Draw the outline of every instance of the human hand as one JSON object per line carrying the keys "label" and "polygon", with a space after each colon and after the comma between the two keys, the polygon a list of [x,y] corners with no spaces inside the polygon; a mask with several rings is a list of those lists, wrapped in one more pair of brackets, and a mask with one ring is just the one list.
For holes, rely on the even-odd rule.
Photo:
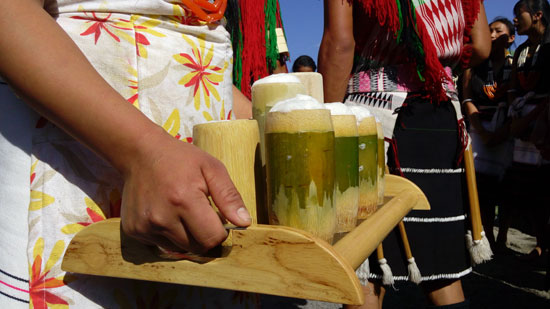
{"label": "human hand", "polygon": [[123,191],[121,216],[123,231],[128,235],[148,244],[156,245],[172,251],[186,250],[197,253],[202,253],[218,245],[228,236],[220,218],[210,204],[208,197],[211,196],[223,217],[237,226],[249,226],[251,219],[238,192],[231,181],[224,165],[212,156],[192,145],[177,140],[164,132],[160,136],[156,135],[147,146],[144,153],[136,156],[124,176],[125,182]]}

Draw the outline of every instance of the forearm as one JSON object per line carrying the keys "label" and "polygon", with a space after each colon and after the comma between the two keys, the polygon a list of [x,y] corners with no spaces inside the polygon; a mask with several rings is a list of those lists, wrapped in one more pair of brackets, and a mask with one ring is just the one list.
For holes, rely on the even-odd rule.
{"label": "forearm", "polygon": [[324,98],[326,102],[343,102],[352,68],[353,60],[354,44],[349,42],[343,44],[336,42],[328,35],[324,35],[319,52],[319,71],[323,76]]}
{"label": "forearm", "polygon": [[129,103],[102,79],[71,39],[43,9],[40,1],[26,0],[0,1],[0,73],[33,108],[71,135],[88,146],[111,163],[124,174],[128,168],[128,158],[135,157],[151,135],[163,135],[162,129],[149,120],[138,110]]}
{"label": "forearm", "polygon": [[480,10],[477,18],[474,24],[471,33],[472,45],[472,56],[470,60],[470,66],[473,67],[481,63],[488,58],[491,50],[491,42],[490,31],[488,25],[487,19],[483,2],[481,2],[480,6]]}
{"label": "forearm", "polygon": [[324,98],[326,102],[341,102],[344,98],[353,63],[353,59],[355,44],[353,33],[353,7],[351,3],[345,0],[324,0],[324,31],[318,57],[318,72],[323,75]]}
{"label": "forearm", "polygon": [[252,118],[252,102],[245,96],[242,93],[239,89],[233,86],[233,110],[234,114],[237,119],[248,119]]}

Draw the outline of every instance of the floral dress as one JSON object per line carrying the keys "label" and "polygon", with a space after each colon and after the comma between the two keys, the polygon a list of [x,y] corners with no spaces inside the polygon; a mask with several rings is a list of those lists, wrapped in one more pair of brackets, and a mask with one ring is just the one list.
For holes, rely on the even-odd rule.
{"label": "floral dress", "polygon": [[[0,241],[3,252],[0,256],[0,308],[34,307],[39,308],[142,308],[253,307],[257,301],[254,296],[238,292],[90,276],[63,272],[60,267],[63,255],[72,237],[85,227],[96,222],[120,215],[122,180],[118,172],[88,149],[46,120],[29,109],[2,83],[0,87],[0,97],[3,115],[0,121],[0,151],[11,155],[0,158],[0,211],[0,227],[3,231]],[[209,121],[232,118],[232,80],[231,76],[232,54],[229,35],[221,24],[207,24],[199,20],[177,0],[149,0],[145,1],[125,0],[46,0],[45,8],[74,41],[105,80],[133,105],[181,142],[192,142],[192,125]],[[16,121],[18,128],[12,129]]]}

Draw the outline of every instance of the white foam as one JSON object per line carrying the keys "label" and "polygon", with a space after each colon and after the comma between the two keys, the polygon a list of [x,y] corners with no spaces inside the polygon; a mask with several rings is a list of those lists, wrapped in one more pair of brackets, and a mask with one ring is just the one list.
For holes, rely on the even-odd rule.
{"label": "white foam", "polygon": [[365,118],[372,117],[372,115],[369,110],[365,107],[361,106],[349,106],[349,109],[353,112],[357,119],[357,123],[358,123],[362,122]]}
{"label": "white foam", "polygon": [[277,103],[271,108],[270,112],[278,112],[287,113],[296,110],[313,110],[326,109],[325,104],[319,103],[315,98],[305,95],[298,94],[294,97],[286,100],[281,101]]}
{"label": "white foam", "polygon": [[262,84],[284,83],[301,83],[301,81],[297,77],[287,73],[281,73],[279,74],[273,74],[258,80],[254,82],[252,87]]}
{"label": "white foam", "polygon": [[376,123],[381,123],[381,122],[378,117],[374,116],[375,118]]}
{"label": "white foam", "polygon": [[343,103],[336,102],[334,103],[325,103],[325,107],[331,111],[331,115],[355,115],[351,109]]}

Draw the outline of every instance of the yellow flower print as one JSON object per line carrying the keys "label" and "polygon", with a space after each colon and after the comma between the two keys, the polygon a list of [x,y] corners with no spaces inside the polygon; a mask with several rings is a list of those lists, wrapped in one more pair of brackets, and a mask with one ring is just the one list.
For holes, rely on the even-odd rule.
{"label": "yellow flower print", "polygon": [[215,86],[219,84],[224,78],[223,74],[228,66],[228,62],[224,60],[223,67],[217,65],[212,63],[214,52],[214,43],[205,53],[205,35],[201,34],[198,38],[199,44],[199,48],[191,39],[185,35],[182,36],[189,44],[192,48],[192,54],[184,53],[177,54],[173,56],[176,61],[193,70],[180,79],[179,84],[188,87],[193,87],[194,105],[196,110],[200,109],[200,90],[202,89],[204,96],[206,107],[210,109],[210,97],[211,95],[218,101],[222,100]]}
{"label": "yellow flower print", "polygon": [[132,15],[130,20],[121,19],[117,19],[115,24],[122,29],[127,28],[133,28],[135,32],[133,36],[127,33],[122,31],[118,32],[119,36],[123,38],[127,41],[136,45],[136,52],[138,56],[145,58],[148,56],[146,47],[150,45],[150,42],[147,38],[146,33],[158,37],[165,37],[165,35],[159,32],[152,29],[157,26],[162,22],[156,19],[152,15],[152,18],[147,18],[142,22],[140,24],[139,19],[143,16],[137,15]]}
{"label": "yellow flower print", "polygon": [[[31,211],[35,211],[43,208],[55,202],[55,198],[43,192],[31,189],[30,193],[31,201],[30,199],[29,210]],[[31,166],[31,171],[30,180],[31,188],[35,187],[36,178],[37,174],[36,171],[36,167],[38,163],[37,159]],[[48,173],[39,178],[44,182],[51,178],[53,173]]]}
{"label": "yellow flower print", "polygon": [[87,207],[86,210],[88,217],[85,221],[83,221],[67,225],[62,228],[61,231],[66,234],[75,234],[87,226],[93,223],[102,221],[106,219],[106,217],[101,209],[93,200],[88,197],[84,197],[84,201]]}
{"label": "yellow flower print", "polygon": [[179,133],[181,120],[180,119],[180,115],[178,109],[174,109],[173,111],[166,121],[163,126],[164,130],[177,139],[181,139],[181,135]]}
{"label": "yellow flower print", "polygon": [[40,237],[35,244],[33,251],[33,261],[29,271],[30,275],[29,286],[29,291],[31,303],[31,308],[68,308],[68,301],[53,293],[52,289],[64,286],[63,276],[55,278],[51,272],[52,268],[61,258],[65,245],[63,241],[56,242],[45,265],[43,263],[44,240]]}

